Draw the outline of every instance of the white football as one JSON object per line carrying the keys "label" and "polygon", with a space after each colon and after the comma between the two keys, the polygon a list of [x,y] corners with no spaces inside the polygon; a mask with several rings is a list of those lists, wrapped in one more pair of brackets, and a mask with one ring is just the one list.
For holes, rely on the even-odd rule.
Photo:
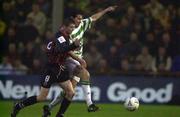
{"label": "white football", "polygon": [[130,97],[132,98],[128,98],[125,100],[124,107],[129,111],[134,111],[138,109],[139,107],[139,100],[135,97]]}

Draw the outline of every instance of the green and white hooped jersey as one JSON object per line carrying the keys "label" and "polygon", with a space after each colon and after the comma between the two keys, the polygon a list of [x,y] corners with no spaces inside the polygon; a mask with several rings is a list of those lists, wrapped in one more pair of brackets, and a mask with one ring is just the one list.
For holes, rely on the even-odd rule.
{"label": "green and white hooped jersey", "polygon": [[81,20],[81,22],[78,27],[73,30],[70,36],[70,43],[74,42],[76,39],[80,39],[80,48],[77,49],[73,51],[74,54],[79,57],[82,58],[83,50],[83,46],[84,40],[83,36],[86,30],[90,28],[92,23],[92,20],[90,16],[89,18]]}

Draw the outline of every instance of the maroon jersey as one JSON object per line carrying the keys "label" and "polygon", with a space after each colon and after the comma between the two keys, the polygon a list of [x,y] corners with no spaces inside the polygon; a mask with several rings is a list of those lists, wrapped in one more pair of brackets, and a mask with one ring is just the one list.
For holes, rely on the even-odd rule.
{"label": "maroon jersey", "polygon": [[56,38],[52,41],[47,44],[47,49],[46,51],[48,59],[48,63],[53,64],[63,65],[65,61],[65,60],[68,56],[68,52],[77,48],[78,47],[74,44],[71,44],[70,46],[69,40],[67,36],[63,35],[63,33],[59,31],[60,32],[56,33]]}

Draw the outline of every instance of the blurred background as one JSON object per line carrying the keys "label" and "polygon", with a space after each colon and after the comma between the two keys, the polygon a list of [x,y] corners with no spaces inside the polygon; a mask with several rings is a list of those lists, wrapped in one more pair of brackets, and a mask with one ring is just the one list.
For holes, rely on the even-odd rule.
{"label": "blurred background", "polygon": [[[118,5],[118,9],[113,12],[105,15],[93,25],[91,29],[85,33],[84,58],[88,65],[88,69],[92,77],[93,99],[98,102],[107,103],[111,103],[122,102],[126,97],[133,96],[138,97],[142,103],[171,104],[180,104],[180,48],[180,0],[0,0],[0,51],[0,85],[1,89],[0,96],[0,100],[14,100],[23,98],[25,95],[11,95],[8,89],[8,86],[13,89],[17,84],[22,86],[21,88],[14,89],[18,94],[18,91],[28,91],[23,88],[22,87],[29,86],[38,86],[39,79],[39,75],[43,66],[46,62],[46,56],[44,52],[47,42],[54,38],[54,34],[62,23],[64,19],[78,13],[82,13],[86,19],[87,18],[111,5]],[[84,99],[77,96],[75,96],[75,101],[81,101]],[[57,93],[51,95],[49,99],[52,99]],[[77,89],[78,94],[82,95],[80,89]],[[11,85],[7,82],[11,81]]]}
{"label": "blurred background", "polygon": [[118,5],[117,11],[108,14],[95,23],[89,31],[85,34],[84,57],[88,64],[88,68],[93,75],[120,75],[121,73],[130,74],[152,74],[170,76],[178,76],[178,72],[180,71],[180,35],[180,26],[179,19],[180,15],[179,0],[140,0],[136,1],[130,0],[73,0],[75,1],[57,0],[53,1],[49,0],[1,0],[0,30],[1,54],[0,74],[16,74],[20,75],[23,74],[39,74],[42,67],[46,61],[44,53],[45,44],[54,37],[54,33],[62,23],[64,19],[78,13],[83,13],[86,18],[103,9],[111,5]]}

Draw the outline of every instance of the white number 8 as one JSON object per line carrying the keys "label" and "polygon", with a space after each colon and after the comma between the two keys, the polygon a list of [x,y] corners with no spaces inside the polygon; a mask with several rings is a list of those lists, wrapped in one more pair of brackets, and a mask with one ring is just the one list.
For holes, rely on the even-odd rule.
{"label": "white number 8", "polygon": [[45,78],[45,82],[48,82],[50,78],[50,76],[48,74]]}

